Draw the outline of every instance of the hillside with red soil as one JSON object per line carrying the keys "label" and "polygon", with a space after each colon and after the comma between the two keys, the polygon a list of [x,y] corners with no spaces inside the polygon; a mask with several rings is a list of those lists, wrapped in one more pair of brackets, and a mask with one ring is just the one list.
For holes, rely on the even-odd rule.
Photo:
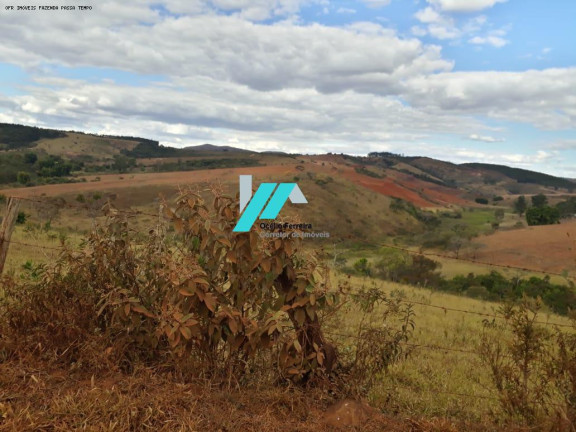
{"label": "hillside with red soil", "polygon": [[402,199],[421,207],[437,207],[455,205],[469,205],[471,204],[460,196],[457,190],[438,185],[432,183],[417,179],[407,174],[396,172],[386,171],[391,174],[383,178],[377,178],[368,176],[357,172],[353,169],[347,168],[344,172],[344,177],[359,185],[384,195]]}

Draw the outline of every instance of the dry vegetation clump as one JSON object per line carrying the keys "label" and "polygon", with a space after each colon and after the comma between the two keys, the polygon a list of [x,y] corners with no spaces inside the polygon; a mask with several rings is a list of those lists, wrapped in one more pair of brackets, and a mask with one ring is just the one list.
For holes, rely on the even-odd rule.
{"label": "dry vegetation clump", "polygon": [[[94,426],[94,430],[134,430],[144,427],[161,430],[178,430],[170,418],[178,411],[176,425],[204,430],[275,430],[263,426],[281,414],[266,409],[264,417],[242,413],[240,419],[209,411],[218,402],[208,395],[208,407],[193,414],[180,409],[201,399],[179,398],[167,383],[209,383],[217,388],[273,393],[275,400],[259,406],[276,406],[282,399],[277,396],[286,391],[296,392],[290,399],[292,415],[299,406],[294,397],[310,398],[311,392],[303,396],[297,388],[318,392],[321,401],[368,394],[375,378],[399,358],[414,326],[410,310],[374,291],[361,291],[351,296],[345,283],[333,289],[326,266],[315,256],[304,252],[296,238],[261,239],[258,230],[237,234],[232,231],[239,216],[237,200],[215,193],[212,207],[207,206],[199,194],[183,193],[172,210],[163,203],[164,220],[145,237],[131,230],[123,214],[109,207],[107,220],[92,231],[78,250],[66,249],[53,265],[40,266],[21,278],[3,278],[0,302],[0,360],[6,388],[12,388],[20,397],[0,392],[1,414],[17,430],[40,428],[67,430]],[[358,329],[358,346],[340,357],[338,349],[323,329],[348,302],[357,305],[365,316],[374,312],[377,305],[381,320],[391,320],[385,330],[377,330],[372,319]],[[238,404],[229,401],[227,410],[248,403],[240,393]],[[165,219],[175,226],[175,234],[166,235]],[[121,391],[110,382],[119,380],[129,386]],[[237,421],[241,427],[236,424],[214,426],[215,422]],[[20,385],[31,386],[34,391],[27,396]],[[41,389],[54,393],[52,401]],[[46,407],[43,411],[36,410],[36,404]],[[82,383],[90,376],[88,388]]]}
{"label": "dry vegetation clump", "polygon": [[[539,324],[540,301],[526,298],[520,305],[505,304],[500,310],[505,320],[500,326],[486,321],[479,352],[482,360],[490,369],[493,384],[499,395],[501,406],[512,420],[536,427],[540,430],[567,432],[576,431],[576,332],[576,320],[572,329],[556,328],[552,330]],[[512,335],[504,335],[505,331],[509,331]]]}
{"label": "dry vegetation clump", "polygon": [[109,431],[122,432],[148,430],[159,431],[297,432],[361,431],[366,432],[484,432],[488,431],[527,432],[528,428],[500,428],[484,424],[462,423],[433,418],[392,418],[372,412],[361,426],[341,427],[331,426],[328,416],[333,399],[323,389],[286,386],[263,386],[258,388],[242,389],[237,388],[223,389],[209,380],[183,381],[174,375],[162,372],[150,367],[138,367],[130,374],[111,371],[96,373],[85,371],[56,368],[50,363],[39,361],[37,357],[28,355],[17,360],[0,362],[0,431]]}

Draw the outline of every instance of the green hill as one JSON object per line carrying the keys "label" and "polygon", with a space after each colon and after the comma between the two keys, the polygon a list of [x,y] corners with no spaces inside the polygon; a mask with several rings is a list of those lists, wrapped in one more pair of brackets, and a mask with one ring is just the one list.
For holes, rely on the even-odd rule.
{"label": "green hill", "polygon": [[34,146],[36,142],[42,139],[52,139],[67,136],[64,132],[56,130],[13,124],[0,123],[0,150],[5,150],[25,148]]}
{"label": "green hill", "polygon": [[521,183],[529,183],[536,184],[547,187],[552,187],[565,188],[571,190],[576,187],[576,183],[570,180],[546,174],[528,170],[500,165],[480,163],[467,163],[459,165],[461,166],[479,169],[488,170],[502,174]]}

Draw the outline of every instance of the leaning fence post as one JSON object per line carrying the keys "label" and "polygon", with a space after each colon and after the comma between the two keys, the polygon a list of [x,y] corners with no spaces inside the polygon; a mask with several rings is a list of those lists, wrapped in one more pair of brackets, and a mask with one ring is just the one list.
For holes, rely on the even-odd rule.
{"label": "leaning fence post", "polygon": [[17,198],[9,197],[7,203],[7,211],[0,228],[0,275],[2,275],[10,243],[11,238],[17,218],[20,202]]}

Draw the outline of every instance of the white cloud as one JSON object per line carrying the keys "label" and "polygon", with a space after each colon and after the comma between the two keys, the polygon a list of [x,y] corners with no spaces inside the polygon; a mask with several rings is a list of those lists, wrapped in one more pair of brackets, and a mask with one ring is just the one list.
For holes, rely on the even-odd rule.
{"label": "white cloud", "polygon": [[436,6],[443,11],[450,12],[477,12],[492,7],[498,3],[502,3],[508,0],[426,0],[430,3]]}
{"label": "white cloud", "polygon": [[534,70],[522,72],[499,72],[495,71],[477,72],[457,72],[434,74],[414,78],[406,82],[405,97],[413,106],[446,112],[455,112],[480,115],[511,121],[531,124],[542,129],[574,129],[576,125],[576,68],[557,68],[559,69]]}
{"label": "white cloud", "polygon": [[[148,7],[154,0],[139,0],[132,7],[104,1],[97,10],[73,20],[63,14],[47,15],[41,27],[32,14],[18,14],[0,21],[0,34],[11,43],[0,45],[0,61],[23,67],[35,80],[35,85],[20,89],[26,94],[0,96],[0,120],[114,134],[142,135],[180,146],[210,141],[216,143],[238,142],[242,146],[258,149],[275,148],[290,151],[344,151],[356,154],[381,149],[421,153],[420,142],[438,134],[489,142],[501,141],[480,133],[497,134],[480,120],[485,118],[526,123],[541,129],[576,129],[576,67],[518,72],[452,72],[453,62],[444,59],[440,46],[426,44],[414,38],[400,38],[391,28],[371,22],[360,22],[341,28],[312,24],[303,25],[298,19],[298,8],[305,4],[304,0],[228,1],[167,0],[166,6],[173,12],[188,10],[188,16],[164,16]],[[459,27],[449,13],[432,4],[418,14],[421,24],[413,27],[412,34],[452,39],[505,38],[506,30],[487,31],[490,27],[483,15],[467,20]],[[161,82],[137,85],[119,84],[111,80],[91,82],[61,78],[57,68],[83,67],[122,71],[126,74],[161,76]],[[529,164],[528,155],[494,154],[494,162],[513,161]],[[553,148],[531,155],[533,161],[552,160]],[[265,16],[285,19],[266,26],[257,22]],[[216,13],[215,6],[226,11],[228,16]]]}
{"label": "white cloud", "polygon": [[351,8],[346,8],[342,7],[336,10],[338,11],[335,11],[339,14],[356,14],[357,11],[356,10]]}
{"label": "white cloud", "polygon": [[386,6],[390,4],[391,0],[360,0],[369,7],[376,8],[378,8]]}
{"label": "white cloud", "polygon": [[489,152],[491,153],[467,149],[463,149],[456,149],[453,155],[449,155],[449,159],[461,162],[479,161],[487,163],[504,163],[525,168],[530,168],[536,163],[541,163],[556,157],[556,154],[543,151],[537,151],[532,154],[511,153]]}
{"label": "white cloud", "polygon": [[426,26],[426,30],[419,27],[413,27],[412,31],[416,36],[426,34],[441,40],[454,40],[468,37],[468,42],[476,45],[485,44],[491,45],[497,47],[501,47],[509,43],[504,37],[509,29],[506,28],[491,30],[488,34],[484,35],[479,34],[486,25],[488,21],[486,15],[480,15],[467,20],[466,22],[458,24],[454,18],[444,8],[440,1],[427,0],[433,5],[417,11],[414,16],[419,21]]}
{"label": "white cloud", "polygon": [[560,140],[548,146],[552,149],[555,150],[576,150],[576,139],[563,139],[565,140]]}
{"label": "white cloud", "polygon": [[442,40],[459,38],[461,36],[461,32],[456,28],[452,26],[438,25],[432,24],[428,26],[428,33],[432,36],[438,39]]}
{"label": "white cloud", "polygon": [[418,37],[422,37],[428,34],[427,30],[419,26],[412,26],[411,29],[412,34]]}
{"label": "white cloud", "polygon": [[438,23],[442,22],[446,20],[446,18],[441,16],[436,10],[430,7],[426,7],[425,9],[422,9],[416,12],[415,17],[417,19],[421,22],[426,24],[433,23]]}
{"label": "white cloud", "polygon": [[234,83],[196,77],[179,79],[174,82],[140,87],[110,83],[86,83],[79,80],[72,80],[44,78],[28,89],[30,94],[12,97],[11,117],[35,116],[41,124],[67,129],[74,128],[100,133],[142,135],[180,146],[206,142],[223,143],[234,137],[254,149],[264,149],[268,146],[294,152],[320,151],[333,151],[337,148],[356,154],[380,149],[385,145],[398,151],[405,144],[421,139],[431,133],[444,133],[449,130],[457,134],[483,127],[477,121],[444,114],[429,113],[408,107],[396,98],[357,93],[349,91],[326,95],[312,89],[290,89],[262,92]]}
{"label": "white cloud", "polygon": [[504,142],[505,140],[504,139],[500,139],[490,136],[483,136],[476,134],[472,134],[468,136],[468,139],[481,142],[492,143]]}
{"label": "white cloud", "polygon": [[[27,19],[0,20],[0,33],[13,43],[0,46],[0,61],[20,64],[25,67],[33,67],[44,62],[52,62],[70,66],[93,65],[104,68],[115,68],[143,74],[162,74],[173,77],[205,76],[220,80],[229,80],[260,90],[270,90],[288,87],[313,87],[325,92],[334,92],[349,89],[387,94],[395,94],[402,79],[423,73],[451,70],[452,63],[441,58],[439,47],[424,45],[416,39],[399,39],[392,31],[374,23],[357,23],[344,29],[318,25],[300,26],[290,24],[258,25],[236,17],[208,15],[166,19],[153,26],[129,26],[118,28],[88,26],[86,22],[69,22],[67,27],[39,26],[32,34],[28,30]],[[69,38],[71,33],[77,36],[73,39]]]}
{"label": "white cloud", "polygon": [[497,48],[501,48],[509,43],[509,41],[503,38],[496,36],[488,36],[480,37],[482,36],[477,36],[469,39],[469,43],[477,45],[490,45]]}
{"label": "white cloud", "polygon": [[440,13],[432,7],[427,7],[416,12],[414,16],[416,19],[427,26],[426,32],[433,37],[443,40],[448,39],[455,39],[461,36],[461,32],[457,27],[454,20],[448,16]]}

